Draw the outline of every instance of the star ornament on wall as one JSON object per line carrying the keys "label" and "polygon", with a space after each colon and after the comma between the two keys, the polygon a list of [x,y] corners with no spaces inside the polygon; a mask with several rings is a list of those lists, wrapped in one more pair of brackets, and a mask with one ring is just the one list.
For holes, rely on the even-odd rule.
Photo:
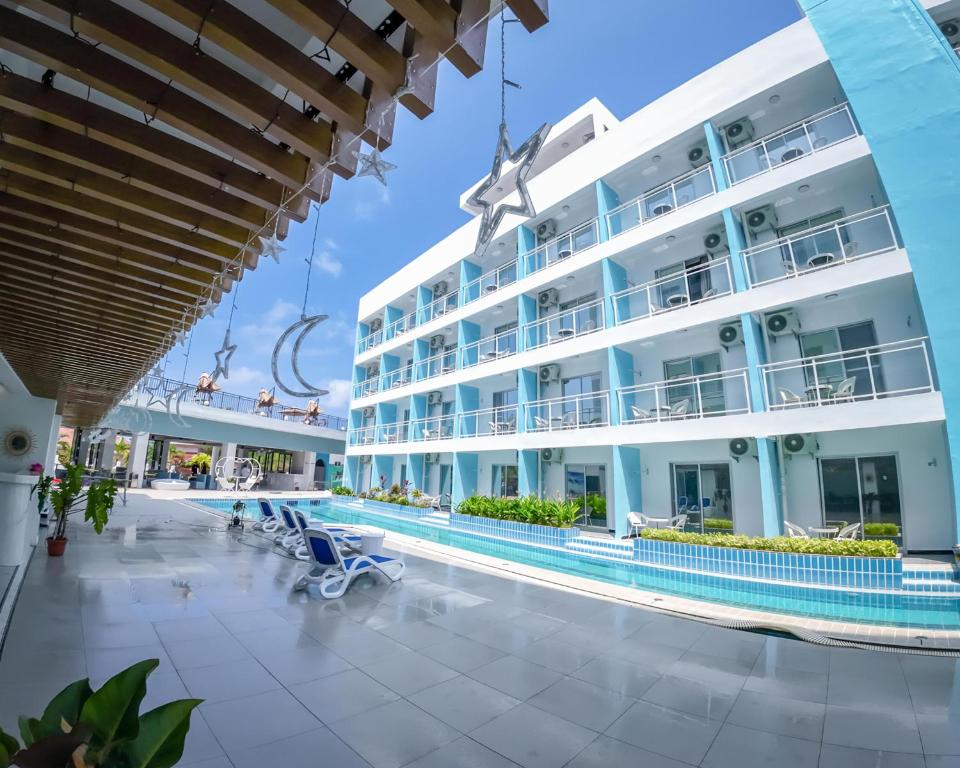
{"label": "star ornament on wall", "polygon": [[273,258],[276,263],[280,264],[280,255],[287,249],[281,243],[275,232],[269,238],[259,237],[262,245],[261,256]]}
{"label": "star ornament on wall", "polygon": [[229,377],[229,362],[238,345],[230,343],[230,332],[228,328],[225,334],[220,351],[215,352],[216,366],[211,376],[213,381],[217,381],[221,376],[225,379]]}
{"label": "star ornament on wall", "polygon": [[378,149],[374,148],[371,153],[365,154],[358,151],[353,152],[360,165],[357,176],[372,176],[379,180],[382,185],[387,186],[386,173],[396,169],[396,165],[384,160]]}
{"label": "star ornament on wall", "polygon": [[[527,218],[537,215],[526,185],[526,179],[549,132],[550,125],[545,123],[514,151],[511,144],[506,124],[501,122],[495,156],[490,173],[486,180],[479,185],[468,200],[468,204],[481,209],[481,217],[475,253],[478,257],[483,254],[493,237],[504,216],[509,213],[516,214]],[[500,179],[503,164],[505,160],[518,165],[516,176],[516,187],[520,197],[520,205],[501,203],[495,206],[482,198]]]}

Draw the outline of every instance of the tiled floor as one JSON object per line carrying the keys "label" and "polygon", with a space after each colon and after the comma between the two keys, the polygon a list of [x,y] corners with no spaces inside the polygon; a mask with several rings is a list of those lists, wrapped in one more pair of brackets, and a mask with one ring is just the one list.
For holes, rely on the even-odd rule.
{"label": "tiled floor", "polygon": [[68,682],[88,674],[94,685],[137,659],[160,658],[144,707],[187,695],[206,699],[193,720],[183,764],[196,768],[354,766],[433,768],[544,767],[817,766],[824,768],[960,768],[960,670],[957,659],[832,649],[712,627],[525,581],[408,554],[404,581],[391,585],[364,577],[339,601],[289,591],[303,565],[276,555],[257,536],[226,534],[213,518],[177,504],[134,495],[102,537],[80,530],[61,561],[38,552],[28,572],[0,663],[0,726],[15,732],[17,714],[38,715],[47,699]]}

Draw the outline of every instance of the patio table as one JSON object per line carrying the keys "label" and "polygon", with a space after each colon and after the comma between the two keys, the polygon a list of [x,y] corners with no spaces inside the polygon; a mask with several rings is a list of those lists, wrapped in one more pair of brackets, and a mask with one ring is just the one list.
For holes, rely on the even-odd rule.
{"label": "patio table", "polygon": [[670,517],[658,517],[646,516],[648,527],[655,528],[661,528],[669,525],[672,518]]}
{"label": "patio table", "polygon": [[808,529],[810,533],[820,538],[833,538],[839,531],[839,529],[834,527],[822,527],[810,526]]}

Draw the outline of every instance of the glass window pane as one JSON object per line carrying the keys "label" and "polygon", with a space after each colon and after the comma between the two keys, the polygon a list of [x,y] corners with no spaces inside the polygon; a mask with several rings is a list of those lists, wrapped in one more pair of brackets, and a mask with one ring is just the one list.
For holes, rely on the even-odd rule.
{"label": "glass window pane", "polygon": [[854,458],[842,458],[840,459],[820,459],[820,466],[822,482],[824,521],[825,526],[841,527],[861,520],[858,476],[856,462]]}

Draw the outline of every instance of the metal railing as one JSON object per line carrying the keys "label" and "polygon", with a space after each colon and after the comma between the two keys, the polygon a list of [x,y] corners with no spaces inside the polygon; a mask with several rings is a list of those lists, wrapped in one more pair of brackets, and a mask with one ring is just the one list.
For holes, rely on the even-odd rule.
{"label": "metal railing", "polygon": [[379,378],[379,391],[383,392],[388,390],[395,389],[405,386],[411,383],[412,373],[412,366],[405,366],[395,370],[381,374]]}
{"label": "metal railing", "polygon": [[251,414],[280,421],[296,421],[313,426],[342,430],[346,430],[347,422],[346,418],[323,413],[306,421],[306,408],[277,403],[267,408],[257,408],[258,399],[226,392],[222,390],[211,392],[200,392],[194,384],[147,374],[129,394],[128,399],[144,392],[155,398],[165,398],[187,389],[187,394],[183,395],[181,402],[190,402],[201,406],[239,413]]}
{"label": "metal railing", "polygon": [[518,277],[518,261],[514,259],[487,272],[467,283],[460,288],[460,306],[466,305],[484,296],[495,292],[517,281]]}
{"label": "metal railing", "polygon": [[419,314],[418,323],[423,324],[454,310],[458,308],[458,303],[459,291],[455,289],[449,292],[444,295],[434,299],[428,304],[421,308],[418,313]]}
{"label": "metal railing", "polygon": [[360,382],[353,387],[353,395],[354,399],[359,399],[376,393],[380,391],[380,381],[379,376],[374,376]]}
{"label": "metal railing", "polygon": [[764,380],[765,395],[768,408],[774,410],[848,403],[932,392],[935,388],[926,337],[912,339],[779,362],[765,364],[760,367]]}
{"label": "metal railing", "polygon": [[379,345],[383,342],[383,331],[382,328],[368,334],[368,335],[359,340],[357,346],[357,353],[359,354],[369,349]]}
{"label": "metal railing", "polygon": [[348,432],[348,444],[354,446],[371,445],[375,443],[376,431],[376,426],[371,425],[369,426],[352,429]]}
{"label": "metal railing", "polygon": [[614,323],[618,325],[697,304],[732,293],[733,283],[729,257],[724,257],[690,269],[616,292],[611,296],[614,312]]}
{"label": "metal railing", "polygon": [[385,444],[403,442],[407,439],[407,422],[395,422],[397,423],[380,425],[376,426],[375,441],[378,444]]}
{"label": "metal railing", "polygon": [[604,299],[598,299],[588,303],[557,312],[534,322],[526,324],[523,329],[526,350],[534,349],[592,333],[602,330],[605,325],[605,316]]}
{"label": "metal railing", "polygon": [[596,245],[599,241],[599,224],[596,218],[546,242],[521,256],[524,261],[525,269],[525,274],[529,275],[542,270],[554,264],[565,260],[573,255]]}
{"label": "metal railing", "polygon": [[466,437],[515,434],[517,429],[518,405],[508,405],[465,412],[459,415],[459,437]]}
{"label": "metal railing", "polygon": [[419,381],[431,378],[456,370],[456,360],[457,354],[456,350],[446,350],[414,363],[414,380]]}
{"label": "metal railing", "polygon": [[514,328],[509,330],[487,337],[463,346],[459,350],[461,368],[471,367],[505,357],[517,354],[518,329]]}
{"label": "metal railing", "polygon": [[453,438],[455,430],[455,417],[453,414],[410,420],[412,440],[417,441],[430,441]]}
{"label": "metal railing", "polygon": [[417,313],[414,311],[405,315],[393,322],[385,326],[384,331],[386,340],[390,340],[410,331],[417,327]]}
{"label": "metal railing", "polygon": [[858,131],[847,104],[844,103],[795,123],[726,154],[722,159],[731,184],[738,183],[858,135]]}
{"label": "metal railing", "polygon": [[819,270],[895,249],[898,244],[888,207],[884,206],[853,215],[742,251],[749,285],[753,287]]}
{"label": "metal railing", "polygon": [[716,192],[715,182],[711,165],[707,164],[623,204],[606,214],[609,236],[614,237],[626,231],[697,201]]}
{"label": "metal railing", "polygon": [[620,420],[622,424],[632,424],[742,414],[750,412],[750,401],[747,369],[734,369],[715,373],[676,378],[659,382],[639,384],[619,389],[617,393],[620,410]]}
{"label": "metal railing", "polygon": [[543,432],[609,426],[609,392],[604,390],[596,392],[563,397],[544,399],[524,404],[525,427],[528,432]]}

